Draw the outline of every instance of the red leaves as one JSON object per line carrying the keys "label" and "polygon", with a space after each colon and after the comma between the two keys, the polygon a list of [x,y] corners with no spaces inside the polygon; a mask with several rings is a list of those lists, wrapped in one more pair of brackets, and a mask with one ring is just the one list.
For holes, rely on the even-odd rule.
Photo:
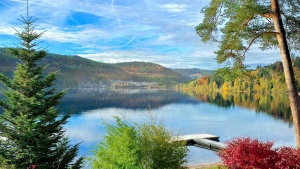
{"label": "red leaves", "polygon": [[217,154],[222,158],[223,164],[232,169],[254,169],[252,168],[259,169],[295,169],[300,168],[300,149],[296,149],[287,147],[283,147],[278,149],[272,149],[273,142],[269,142],[264,143],[256,139],[252,140],[249,138],[237,138],[226,143],[228,147]]}
{"label": "red leaves", "polygon": [[26,168],[29,169],[37,169],[37,166],[38,165],[34,164],[28,167]]}
{"label": "red leaves", "polygon": [[296,149],[288,147],[283,147],[279,149],[278,150],[278,154],[280,158],[277,162],[276,164],[276,168],[285,169],[293,169],[300,168],[300,149]]}
{"label": "red leaves", "polygon": [[276,160],[277,155],[276,151],[270,149],[273,145],[273,143],[271,142],[262,143],[256,139],[254,140],[249,139],[251,138],[237,138],[226,143],[228,147],[221,152],[219,154],[225,165],[229,167],[229,168],[240,169],[254,169],[252,168],[263,169],[274,168],[274,163]]}

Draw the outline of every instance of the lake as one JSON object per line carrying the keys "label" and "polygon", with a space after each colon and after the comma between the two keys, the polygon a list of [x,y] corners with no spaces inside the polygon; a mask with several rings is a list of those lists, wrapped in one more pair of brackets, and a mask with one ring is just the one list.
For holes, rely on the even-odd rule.
{"label": "lake", "polygon": [[[60,105],[61,112],[72,112],[72,116],[69,121],[65,126],[68,134],[73,143],[82,142],[80,149],[80,155],[91,155],[90,151],[102,140],[105,133],[103,122],[113,122],[115,116],[125,117],[135,122],[140,123],[146,120],[149,113],[155,115],[159,120],[163,120],[167,128],[177,133],[184,135],[189,134],[201,134],[207,133],[220,136],[221,142],[237,137],[246,137],[257,138],[263,141],[274,141],[276,147],[281,146],[295,146],[295,139],[290,112],[286,96],[263,96],[251,95],[253,96],[242,95],[226,96],[218,94],[185,94],[168,90],[143,90],[123,89],[113,91],[86,89],[80,90],[70,90]],[[189,147],[189,165],[216,162],[220,159],[211,151],[195,147]]]}

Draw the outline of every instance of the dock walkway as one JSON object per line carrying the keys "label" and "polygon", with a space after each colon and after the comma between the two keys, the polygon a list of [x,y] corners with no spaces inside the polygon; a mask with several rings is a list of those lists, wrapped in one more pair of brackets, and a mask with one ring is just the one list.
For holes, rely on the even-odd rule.
{"label": "dock walkway", "polygon": [[220,143],[219,140],[219,136],[208,134],[197,134],[193,135],[186,135],[175,137],[171,140],[176,141],[186,141],[186,145],[189,146],[194,146],[211,150],[216,152],[221,150],[227,147],[226,146],[224,143]]}

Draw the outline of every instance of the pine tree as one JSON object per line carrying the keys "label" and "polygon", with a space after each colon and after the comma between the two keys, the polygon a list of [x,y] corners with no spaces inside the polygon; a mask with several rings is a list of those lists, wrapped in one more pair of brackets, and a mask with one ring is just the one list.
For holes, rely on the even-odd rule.
{"label": "pine tree", "polygon": [[[282,61],[282,65],[284,70],[285,79],[288,89],[290,105],[293,118],[294,127],[296,138],[297,146],[300,147],[300,103],[290,54],[290,50],[300,51],[300,0],[287,0],[283,1],[277,0],[238,0],[234,1],[230,0],[211,0],[210,4],[203,9],[204,17],[203,22],[196,27],[196,32],[201,38],[203,42],[207,42],[211,41],[219,43],[219,49],[216,53],[216,59],[219,63],[223,63],[228,60],[232,59],[235,61],[234,66],[239,67],[244,67],[243,63],[247,52],[253,44],[260,44],[262,50],[277,48],[279,48]],[[222,36],[221,39],[216,35],[220,35],[220,32]]]}
{"label": "pine tree", "polygon": [[56,106],[60,103],[60,99],[65,95],[66,90],[58,92],[52,86],[56,78],[56,72],[51,72],[47,74],[43,71],[48,65],[41,65],[38,61],[46,56],[46,51],[38,47],[38,39],[42,36],[43,32],[38,34],[33,23],[37,20],[29,17],[27,11],[27,18],[21,17],[22,32],[15,29],[17,38],[21,47],[9,49],[12,54],[18,58],[20,62],[18,63],[12,79],[0,74],[0,80],[5,87],[3,91],[5,98],[0,101],[0,106],[4,108],[4,113],[0,115],[0,157],[4,158],[7,166],[11,166],[18,169],[34,168],[41,169],[53,169],[80,168],[84,157],[74,160],[77,155],[79,144],[72,146],[69,145],[69,140],[66,136],[63,126],[71,115],[67,114],[62,116]]}

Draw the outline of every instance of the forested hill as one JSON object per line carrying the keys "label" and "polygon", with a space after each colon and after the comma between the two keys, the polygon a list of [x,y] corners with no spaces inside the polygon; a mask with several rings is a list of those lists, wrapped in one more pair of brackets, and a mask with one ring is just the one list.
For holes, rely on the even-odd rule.
{"label": "forested hill", "polygon": [[[278,61],[265,67],[259,66],[254,70],[243,71],[243,74],[241,71],[228,68],[222,68],[221,71],[216,71],[211,75],[202,77],[194,81],[192,81],[187,84],[181,85],[184,90],[220,92],[225,93],[234,93],[238,92],[249,93],[259,93],[268,94],[287,93],[287,88],[284,76],[282,63]],[[297,83],[298,91],[300,91],[300,57],[293,57],[292,60],[295,78]]]}
{"label": "forested hill", "polygon": [[[48,53],[46,57],[40,61],[40,65],[49,64],[46,70],[47,72],[51,71],[55,71],[59,70],[58,74],[58,78],[55,83],[57,87],[64,87],[72,88],[89,86],[102,87],[109,86],[118,83],[134,82],[135,84],[140,82],[152,84],[170,84],[179,83],[184,81],[190,78],[172,70],[153,63],[138,62],[134,62],[114,64],[108,64],[94,61],[77,56],[70,56],[55,54]],[[9,54],[5,48],[0,48],[0,72],[6,75],[11,77],[14,69],[15,71],[16,62],[20,62],[16,58]]]}
{"label": "forested hill", "polygon": [[[125,62],[123,63],[119,63],[115,64],[116,66],[120,68],[124,71],[129,73],[133,75],[144,76],[148,77],[149,76],[158,77],[162,76],[162,77],[166,76],[173,77],[181,77],[186,78],[181,74],[174,71],[172,69],[166,68],[160,65],[148,62]],[[184,80],[183,78],[182,80]]]}

